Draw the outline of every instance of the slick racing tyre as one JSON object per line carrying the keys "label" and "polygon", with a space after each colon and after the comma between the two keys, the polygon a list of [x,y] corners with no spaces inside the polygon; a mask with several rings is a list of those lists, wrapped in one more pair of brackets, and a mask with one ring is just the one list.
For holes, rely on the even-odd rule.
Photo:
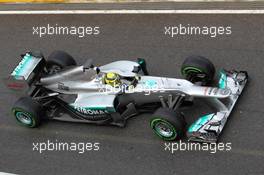
{"label": "slick racing tyre", "polygon": [[162,139],[166,141],[171,141],[176,139],[180,139],[183,136],[185,128],[185,121],[183,115],[178,112],[172,110],[168,108],[159,108],[153,115],[153,117],[150,122],[150,126],[156,135],[160,137]]}
{"label": "slick racing tyre", "polygon": [[41,51],[31,51],[30,54],[31,55],[38,58],[44,58],[44,56]]}
{"label": "slick racing tyre", "polygon": [[67,53],[63,51],[55,51],[51,53],[47,59],[46,64],[46,66],[48,70],[49,74],[51,74],[55,73],[64,68],[68,66],[75,66],[76,64],[76,62],[72,56]]}
{"label": "slick racing tyre", "polygon": [[203,84],[201,85],[207,85],[211,83],[214,77],[215,72],[215,68],[211,61],[204,57],[200,56],[189,56],[191,57],[187,57],[183,63],[181,68],[181,72],[182,74],[185,78],[193,83],[197,83],[199,82]]}
{"label": "slick racing tyre", "polygon": [[41,121],[41,117],[43,114],[42,108],[41,107],[38,103],[31,98],[29,97],[22,97],[17,101],[16,101],[12,108],[12,111],[16,119],[21,125],[32,128],[37,127],[39,126]]}

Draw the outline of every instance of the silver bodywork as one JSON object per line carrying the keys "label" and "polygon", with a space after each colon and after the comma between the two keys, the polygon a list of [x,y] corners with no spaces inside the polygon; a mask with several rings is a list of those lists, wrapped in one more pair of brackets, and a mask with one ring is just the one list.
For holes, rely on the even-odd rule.
{"label": "silver bodywork", "polygon": [[[195,123],[191,125],[187,133],[190,141],[198,141],[215,142],[220,134],[235,104],[247,81],[246,74],[234,72],[234,73],[225,74],[224,80],[220,79],[224,85],[224,87],[208,87],[196,85],[186,80],[182,79],[171,78],[139,75],[133,72],[135,66],[139,66],[136,62],[126,61],[117,61],[104,66],[99,67],[101,74],[96,74],[93,69],[84,72],[82,66],[65,71],[52,76],[40,79],[42,84],[47,88],[60,93],[69,94],[77,94],[78,96],[74,102],[71,105],[80,112],[84,113],[95,114],[89,109],[95,109],[108,108],[103,113],[109,110],[111,111],[115,111],[114,104],[114,100],[118,94],[127,93],[142,93],[143,96],[151,95],[152,93],[167,94],[175,94],[179,93],[193,97],[205,98],[209,100],[211,105],[212,105],[217,109],[216,113],[208,114],[199,118]],[[119,74],[123,77],[130,77],[136,76],[140,77],[137,84],[131,89],[129,85],[125,85],[129,90],[124,90],[121,88],[114,88],[111,86],[103,83],[103,75],[108,72],[115,72]],[[221,102],[220,99],[226,99],[226,103]],[[58,88],[62,85],[68,88]]]}
{"label": "silver bodywork", "polygon": [[[96,75],[95,69],[84,70],[82,66],[71,68],[50,76],[42,78],[40,81],[43,86],[53,91],[65,94],[77,94],[78,96],[75,102],[70,105],[85,108],[95,108],[104,106],[109,107],[114,107],[113,103],[116,95],[124,93],[142,93],[142,95],[149,95],[152,93],[181,93],[185,94],[189,96],[198,97],[223,98],[230,96],[232,90],[228,89],[220,89],[216,87],[207,87],[195,85],[188,81],[183,79],[168,78],[164,77],[146,76],[139,75],[133,72],[132,72],[135,66],[139,66],[138,63],[130,61],[117,61],[107,65],[99,67],[100,73]],[[137,84],[131,88],[127,85],[130,90],[123,90],[121,87],[115,88],[103,82],[104,73],[108,72],[115,72],[124,77],[132,77],[139,76],[140,78]],[[122,66],[120,69],[119,62]]]}
{"label": "silver bodywork", "polygon": [[[195,98],[195,97],[204,98],[210,101],[210,104],[216,108],[216,112],[202,116],[190,126],[187,133],[189,140],[196,141],[215,142],[222,130],[235,104],[247,82],[247,74],[244,72],[222,72],[219,82],[219,87],[209,87],[197,85],[183,79],[170,78],[153,76],[147,76],[139,74],[140,66],[137,62],[121,60],[123,61],[118,61],[98,67],[94,67],[78,66],[70,67],[54,74],[41,77],[38,83],[43,87],[49,90],[53,93],[70,95],[74,95],[77,97],[67,105],[73,109],[84,115],[96,115],[107,114],[116,112],[115,105],[115,100],[118,95],[131,94],[139,94],[142,98],[155,94],[162,97],[165,94],[175,95],[180,94],[183,96]],[[27,81],[35,68],[42,59],[27,55],[22,62],[15,70],[8,79],[8,83],[15,81],[20,81],[19,84],[30,86],[30,85]],[[115,72],[121,76],[121,84],[116,87],[112,87],[104,82],[104,75],[109,72]],[[135,85],[131,81],[131,80],[137,80]],[[22,70],[21,67],[27,68]]]}

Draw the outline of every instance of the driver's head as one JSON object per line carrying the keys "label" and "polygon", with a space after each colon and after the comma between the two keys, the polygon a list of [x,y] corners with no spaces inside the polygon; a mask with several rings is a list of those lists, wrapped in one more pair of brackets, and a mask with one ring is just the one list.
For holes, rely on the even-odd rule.
{"label": "driver's head", "polygon": [[120,84],[120,77],[117,73],[111,72],[107,73],[106,72],[104,79],[106,84],[108,84],[114,87],[119,86]]}

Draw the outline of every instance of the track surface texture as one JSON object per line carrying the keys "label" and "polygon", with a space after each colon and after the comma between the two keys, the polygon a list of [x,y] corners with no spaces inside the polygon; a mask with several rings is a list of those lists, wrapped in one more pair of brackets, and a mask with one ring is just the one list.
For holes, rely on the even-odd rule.
{"label": "track surface texture", "polygon": [[[84,63],[86,59],[93,58],[95,65],[101,65],[117,60],[124,59],[133,60],[139,57],[147,59],[147,65],[151,75],[174,77],[180,77],[180,66],[186,56],[193,55],[202,55],[212,60],[218,69],[223,68],[228,69],[247,70],[250,77],[249,82],[230,117],[219,142],[232,142],[232,151],[219,151],[214,154],[207,151],[178,151],[173,154],[164,150],[164,142],[155,136],[149,128],[149,114],[140,115],[129,120],[125,128],[53,121],[45,122],[38,129],[27,129],[17,124],[10,112],[11,107],[17,98],[6,89],[1,82],[0,87],[0,171],[21,174],[88,174],[92,175],[105,174],[159,174],[166,175],[179,174],[183,175],[188,174],[206,175],[215,174],[263,174],[264,149],[263,104],[264,96],[263,91],[264,37],[264,30],[263,15],[172,15],[4,15],[0,16],[0,25],[1,57],[0,61],[1,79],[9,74],[20,60],[19,55],[29,50],[41,50],[46,56],[54,50],[64,50],[70,53],[77,60],[78,64]],[[176,36],[172,38],[164,34],[164,26],[174,26],[179,24],[199,26],[232,26],[232,35],[224,35],[214,38],[207,36]],[[47,24],[66,26],[100,26],[100,34],[95,36],[88,36],[81,38],[74,36],[62,35],[44,36],[40,38],[36,35],[32,35],[32,26],[47,26]],[[100,150],[80,154],[76,152],[64,151],[48,151],[41,153],[32,150],[32,142],[44,142],[48,140],[66,142],[100,142]],[[191,109],[184,112],[188,121],[194,121],[198,116],[200,111],[207,111],[198,104]]]}

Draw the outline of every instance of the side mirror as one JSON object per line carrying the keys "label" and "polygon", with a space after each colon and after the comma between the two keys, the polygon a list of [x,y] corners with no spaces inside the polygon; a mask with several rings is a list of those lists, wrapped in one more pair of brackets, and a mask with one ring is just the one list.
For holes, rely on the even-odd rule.
{"label": "side mirror", "polygon": [[147,70],[146,63],[145,59],[141,58],[138,58],[137,61],[140,66],[142,71],[144,74],[145,75],[149,75],[148,71]]}
{"label": "side mirror", "polygon": [[91,59],[89,59],[84,63],[83,68],[85,72],[85,69],[89,69],[94,67],[92,64],[93,60]]}

